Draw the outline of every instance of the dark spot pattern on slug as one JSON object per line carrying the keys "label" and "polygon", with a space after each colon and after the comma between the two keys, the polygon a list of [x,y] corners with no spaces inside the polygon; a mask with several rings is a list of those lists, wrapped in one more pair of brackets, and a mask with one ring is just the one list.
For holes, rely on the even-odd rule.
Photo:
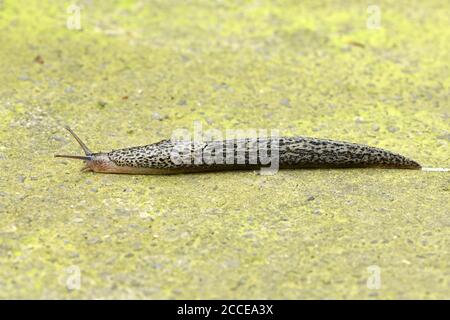
{"label": "dark spot pattern on slug", "polygon": [[[119,166],[164,169],[208,169],[212,170],[242,168],[265,165],[261,160],[261,155],[274,156],[278,153],[280,168],[361,167],[388,167],[417,169],[421,166],[416,162],[398,154],[385,150],[360,144],[305,137],[281,137],[264,139],[253,138],[234,140],[200,142],[186,141],[178,141],[164,140],[154,144],[111,151],[107,154],[110,160]],[[184,156],[181,161],[174,161],[174,153]]]}

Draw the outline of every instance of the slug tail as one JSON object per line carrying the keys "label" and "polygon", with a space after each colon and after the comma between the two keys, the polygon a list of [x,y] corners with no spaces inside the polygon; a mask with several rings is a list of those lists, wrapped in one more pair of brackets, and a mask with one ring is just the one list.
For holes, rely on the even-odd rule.
{"label": "slug tail", "polygon": [[357,144],[343,141],[339,141],[302,137],[283,145],[284,152],[282,164],[288,165],[292,164],[298,167],[331,168],[367,168],[371,167],[378,168],[407,169],[412,169],[419,170],[422,168],[420,164],[399,154],[383,149],[362,144]]}
{"label": "slug tail", "polygon": [[380,163],[380,167],[388,168],[401,169],[421,170],[422,166],[418,162],[396,153],[382,149],[370,147],[368,148],[379,156],[375,156]]}

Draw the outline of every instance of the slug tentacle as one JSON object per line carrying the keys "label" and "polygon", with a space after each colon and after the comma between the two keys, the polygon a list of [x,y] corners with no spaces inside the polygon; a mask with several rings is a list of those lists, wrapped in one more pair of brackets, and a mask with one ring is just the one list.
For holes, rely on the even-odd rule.
{"label": "slug tentacle", "polygon": [[324,139],[305,137],[255,138],[232,140],[199,142],[195,141],[179,141],[163,140],[153,144],[116,150],[106,153],[92,153],[75,133],[69,127],[65,128],[72,134],[84,151],[87,156],[72,156],[56,155],[62,157],[85,160],[87,170],[97,172],[143,174],[165,174],[229,170],[243,170],[256,169],[268,166],[275,159],[280,169],[289,168],[337,168],[370,167],[409,169],[421,169],[421,165],[414,161],[403,156],[383,149],[360,144]]}
{"label": "slug tentacle", "polygon": [[87,161],[92,160],[92,154],[93,154],[90,150],[85,144],[73,131],[70,127],[66,126],[65,125],[65,129],[69,131],[69,132],[75,139],[79,144],[83,150],[86,156],[72,155],[60,155],[58,154],[54,156],[56,157],[60,157],[74,159],[85,160]]}
{"label": "slug tentacle", "polygon": [[81,147],[85,153],[87,155],[91,155],[92,153],[88,147],[85,144],[75,133],[70,127],[66,126],[65,125],[65,129],[69,131],[70,134],[74,137]]}
{"label": "slug tentacle", "polygon": [[116,172],[115,165],[114,163],[110,161],[108,157],[103,153],[93,153],[85,144],[75,133],[70,127],[66,126],[65,125],[65,129],[69,131],[69,132],[75,139],[79,144],[83,150],[86,156],[74,155],[62,155],[58,154],[54,156],[57,157],[73,159],[84,160],[86,165],[81,171],[85,172],[89,171],[100,172],[109,172],[113,173]]}

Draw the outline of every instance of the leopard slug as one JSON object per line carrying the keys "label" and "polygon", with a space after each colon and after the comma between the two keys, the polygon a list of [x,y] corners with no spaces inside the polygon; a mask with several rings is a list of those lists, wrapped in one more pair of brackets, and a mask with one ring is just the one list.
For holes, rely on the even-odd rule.
{"label": "leopard slug", "polygon": [[[86,155],[54,155],[59,157],[84,160],[86,165],[82,170],[106,173],[148,174],[165,174],[229,170],[243,170],[256,169],[268,166],[268,162],[264,161],[262,148],[253,153],[257,146],[266,146],[265,151],[272,161],[275,158],[280,169],[313,168],[365,168],[369,167],[411,169],[422,169],[420,164],[401,155],[382,149],[361,144],[306,137],[284,137],[252,138],[233,140],[197,142],[186,140],[175,141],[165,140],[148,145],[96,153],[92,152],[70,128],[66,128],[82,148]],[[198,159],[197,154],[210,156],[203,161]],[[184,157],[174,157],[174,150],[178,150],[178,154]]]}

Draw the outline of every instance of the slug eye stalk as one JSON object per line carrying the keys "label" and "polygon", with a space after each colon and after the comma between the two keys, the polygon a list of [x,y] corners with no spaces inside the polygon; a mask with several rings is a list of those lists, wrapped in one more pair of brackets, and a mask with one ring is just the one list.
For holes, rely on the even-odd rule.
{"label": "slug eye stalk", "polygon": [[55,157],[68,158],[72,159],[76,159],[88,161],[92,160],[92,157],[88,156],[84,156],[70,155],[62,155],[58,154],[56,155],[55,156]]}
{"label": "slug eye stalk", "polygon": [[66,126],[65,125],[65,129],[69,131],[69,132],[75,139],[79,144],[83,150],[85,154],[85,156],[75,155],[58,155],[60,154],[55,155],[55,157],[59,157],[66,158],[83,160],[88,161],[92,160],[94,158],[92,157],[93,153],[90,150],[85,144],[74,132],[70,127]]}

